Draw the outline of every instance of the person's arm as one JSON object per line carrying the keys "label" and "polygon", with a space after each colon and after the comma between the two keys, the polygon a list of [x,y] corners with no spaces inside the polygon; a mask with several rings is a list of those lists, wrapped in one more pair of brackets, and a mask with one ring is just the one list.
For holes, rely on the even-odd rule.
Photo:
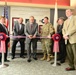
{"label": "person's arm", "polygon": [[37,23],[36,30],[34,35],[35,37],[38,33],[38,25]]}
{"label": "person's arm", "polygon": [[72,36],[75,32],[76,34],[76,18],[74,16],[73,21],[71,27],[67,32],[67,35],[70,36]]}
{"label": "person's arm", "polygon": [[66,24],[66,21],[65,20],[62,30],[63,37],[66,33],[66,29],[65,31]]}
{"label": "person's arm", "polygon": [[68,36],[68,37],[74,34],[75,32],[76,34],[76,17],[73,17],[72,22],[71,26],[70,24],[70,29],[68,29],[66,33],[66,30],[65,32],[66,22],[64,22],[64,25],[62,30],[63,36]]}
{"label": "person's arm", "polygon": [[2,32],[1,23],[0,25],[0,32]]}
{"label": "person's arm", "polygon": [[63,37],[65,40],[69,39],[68,35],[66,31],[67,20],[66,22],[65,20],[62,30]]}
{"label": "person's arm", "polygon": [[28,28],[26,23],[25,27],[24,31],[25,29],[25,35],[28,36],[29,36],[27,28]]}
{"label": "person's arm", "polygon": [[13,32],[14,34],[18,34],[18,32],[16,28],[16,26],[17,22],[14,23]]}
{"label": "person's arm", "polygon": [[46,37],[51,38],[52,35],[55,31],[53,26],[52,25],[51,23],[49,26],[49,35]]}
{"label": "person's arm", "polygon": [[55,33],[55,30],[53,26],[52,27],[52,23],[49,28],[49,35],[53,35],[51,34]]}

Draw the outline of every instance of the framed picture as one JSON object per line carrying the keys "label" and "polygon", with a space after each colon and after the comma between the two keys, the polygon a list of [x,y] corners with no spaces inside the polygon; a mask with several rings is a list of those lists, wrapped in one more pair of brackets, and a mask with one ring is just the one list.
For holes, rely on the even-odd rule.
{"label": "framed picture", "polygon": [[25,19],[25,23],[27,23],[29,20],[30,19]]}
{"label": "framed picture", "polygon": [[18,21],[19,18],[17,17],[12,17],[12,29],[13,31],[14,24],[17,20]]}
{"label": "framed picture", "polygon": [[43,25],[39,25],[38,32],[39,30],[39,35],[41,33],[41,29]]}
{"label": "framed picture", "polygon": [[[25,23],[29,22],[29,19],[25,19]],[[36,22],[36,18],[34,21]]]}

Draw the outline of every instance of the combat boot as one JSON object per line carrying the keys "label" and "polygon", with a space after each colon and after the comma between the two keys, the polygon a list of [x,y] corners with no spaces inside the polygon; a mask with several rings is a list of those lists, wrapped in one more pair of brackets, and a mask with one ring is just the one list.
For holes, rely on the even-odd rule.
{"label": "combat boot", "polygon": [[39,60],[43,60],[42,61],[47,59],[47,55],[45,53],[44,56]]}
{"label": "combat boot", "polygon": [[51,59],[50,54],[48,54],[47,59],[48,63]]}

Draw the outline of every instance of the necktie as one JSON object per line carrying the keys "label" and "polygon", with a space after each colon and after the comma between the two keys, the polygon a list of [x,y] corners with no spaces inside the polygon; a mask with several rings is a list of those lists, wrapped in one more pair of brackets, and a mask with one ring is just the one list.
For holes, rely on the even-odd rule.
{"label": "necktie", "polygon": [[33,26],[31,23],[30,27],[31,25],[31,31]]}

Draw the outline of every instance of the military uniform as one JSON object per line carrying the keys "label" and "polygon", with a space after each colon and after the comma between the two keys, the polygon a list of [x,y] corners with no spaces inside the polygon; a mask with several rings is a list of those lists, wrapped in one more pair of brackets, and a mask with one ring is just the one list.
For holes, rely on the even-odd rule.
{"label": "military uniform", "polygon": [[45,59],[46,59],[46,53],[49,57],[51,54],[51,50],[50,46],[52,45],[52,40],[49,38],[44,38],[47,37],[49,34],[50,36],[54,33],[54,29],[51,23],[46,23],[48,24],[43,25],[41,31],[41,37],[45,37],[41,39],[42,47]]}

